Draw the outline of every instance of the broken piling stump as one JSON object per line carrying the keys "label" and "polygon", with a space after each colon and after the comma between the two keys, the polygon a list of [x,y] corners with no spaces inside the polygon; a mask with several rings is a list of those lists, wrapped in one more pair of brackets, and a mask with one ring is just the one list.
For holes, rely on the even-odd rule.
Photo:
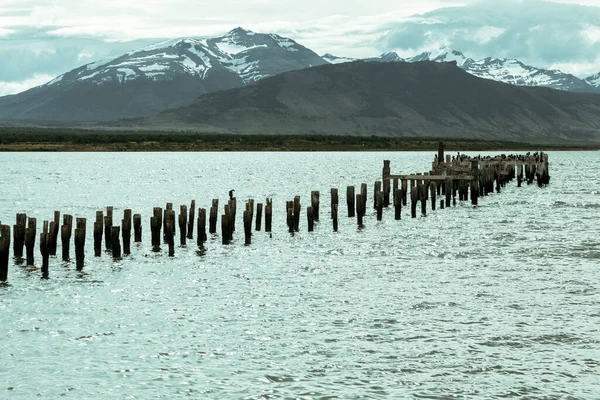
{"label": "broken piling stump", "polygon": [[76,218],[76,227],[74,231],[75,259],[76,257],[76,268],[79,272],[84,268],[85,249],[86,227],[86,218]]}

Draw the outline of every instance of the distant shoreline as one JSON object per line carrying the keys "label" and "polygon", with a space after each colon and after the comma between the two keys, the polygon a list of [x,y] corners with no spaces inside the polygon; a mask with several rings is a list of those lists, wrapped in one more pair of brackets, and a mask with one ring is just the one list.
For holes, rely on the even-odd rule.
{"label": "distant shoreline", "polygon": [[494,140],[453,139],[402,137],[321,135],[247,135],[135,132],[108,133],[104,131],[77,131],[56,129],[20,128],[0,128],[0,152],[149,152],[212,151],[217,152],[240,151],[437,151],[438,141],[444,141],[446,151],[486,151],[497,150],[516,151],[539,150],[600,150],[600,143],[588,142],[543,143],[513,142]]}

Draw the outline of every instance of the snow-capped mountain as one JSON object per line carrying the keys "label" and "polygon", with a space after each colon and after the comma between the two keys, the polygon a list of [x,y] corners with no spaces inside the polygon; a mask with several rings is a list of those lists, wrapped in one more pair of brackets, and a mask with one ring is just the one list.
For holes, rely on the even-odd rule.
{"label": "snow-capped mountain", "polygon": [[[521,86],[542,86],[562,90],[582,92],[600,92],[600,73],[584,80],[557,70],[548,70],[527,65],[515,59],[497,58],[488,57],[480,60],[476,60],[466,57],[462,52],[443,47],[434,51],[426,52],[404,59],[394,52],[384,53],[378,57],[364,59],[364,61],[411,62],[427,61],[444,62],[456,62],[457,66],[474,75],[483,78]],[[342,62],[343,57],[335,57],[335,62]],[[323,56],[323,58],[332,63],[331,58]]]}
{"label": "snow-capped mountain", "polygon": [[321,57],[328,62],[332,64],[336,64],[348,62],[356,61],[356,59],[344,57],[340,57],[333,55],[329,53],[327,53],[321,56]]}
{"label": "snow-capped mountain", "polygon": [[314,52],[292,40],[275,34],[254,33],[239,27],[221,36],[201,39],[187,38],[166,41],[124,54],[114,59],[100,61],[84,65],[68,72],[43,85],[19,94],[0,98],[0,118],[66,120],[106,120],[154,114],[168,108],[176,107],[189,103],[201,94],[243,86],[268,76],[327,63]]}

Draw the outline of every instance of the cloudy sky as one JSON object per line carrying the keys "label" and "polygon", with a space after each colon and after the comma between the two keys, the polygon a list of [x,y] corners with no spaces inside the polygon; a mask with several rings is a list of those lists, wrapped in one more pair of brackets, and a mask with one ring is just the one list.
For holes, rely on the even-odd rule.
{"label": "cloudy sky", "polygon": [[600,0],[479,0],[368,0],[311,0],[210,0],[129,0],[0,0],[0,95],[15,93],[45,82],[73,68],[92,61],[108,58],[168,38],[188,36],[200,37],[220,34],[239,26],[259,32],[277,33],[295,40],[321,54],[328,52],[341,56],[360,57],[374,56],[386,51],[396,51],[403,57],[445,46],[458,50],[475,59],[490,56],[516,58],[533,66],[558,69],[583,77],[600,72],[600,6]]}

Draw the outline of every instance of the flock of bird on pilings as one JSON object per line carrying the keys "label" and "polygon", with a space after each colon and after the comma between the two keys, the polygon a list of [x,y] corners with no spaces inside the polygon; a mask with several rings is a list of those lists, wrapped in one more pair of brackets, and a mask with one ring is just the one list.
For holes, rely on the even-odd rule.
{"label": "flock of bird on pilings", "polygon": [[[502,155],[494,157],[470,157],[459,153],[455,156],[444,155],[444,144],[440,141],[431,171],[422,174],[394,175],[390,173],[390,160],[384,160],[382,180],[377,180],[374,187],[373,204],[379,222],[382,218],[383,209],[393,204],[396,221],[401,219],[402,207],[407,205],[407,198],[410,193],[411,218],[417,218],[417,204],[421,204],[421,213],[424,217],[427,212],[427,201],[430,200],[432,210],[436,209],[436,196],[440,196],[440,208],[456,204],[456,193],[461,201],[470,201],[475,207],[478,203],[478,198],[496,192],[516,177],[518,187],[525,180],[528,185],[536,181],[539,187],[549,184],[548,155],[542,152],[522,155]],[[186,245],[186,239],[193,239],[195,222],[197,227],[197,245],[202,248],[207,240],[206,222],[208,210],[199,207],[197,219],[195,215],[195,201],[193,199],[188,213],[187,205],[181,205],[177,220],[171,203],[167,203],[166,208],[154,207],[150,221],[152,251],[161,252],[161,241],[168,245],[168,256],[174,256],[174,238],[178,224],[181,245]],[[80,272],[84,267],[86,231],[86,218],[76,218],[73,232],[73,216],[65,214],[60,227],[60,212],[55,210],[53,221],[44,221],[39,238],[39,249],[42,259],[41,271],[43,278],[48,278],[49,256],[56,256],[58,236],[60,231],[62,247],[62,261],[70,261],[70,242],[73,237],[75,251],[76,269]],[[115,260],[131,253],[131,232],[133,227],[135,243],[142,242],[142,219],[140,214],[132,214],[131,209],[125,209],[120,226],[113,226],[113,207],[106,207],[106,215],[101,211],[96,211],[96,220],[93,225],[94,256],[101,257],[103,236],[106,250],[111,251]],[[23,213],[18,213],[13,228],[13,254],[16,264],[22,264],[24,246],[26,266],[33,266],[36,234],[36,218],[29,218]],[[355,186],[347,186],[346,197],[349,217],[356,217],[358,226],[362,226],[367,207],[367,183],[361,183],[360,193],[355,194]],[[221,218],[221,236],[223,244],[229,244],[233,239],[238,204],[231,190]],[[246,201],[243,216],[245,245],[251,245],[253,221],[256,231],[260,231],[262,225],[263,203],[258,203],[254,220],[254,199]],[[0,225],[0,282],[7,281],[11,236],[10,225]],[[296,196],[294,200],[286,202],[287,222],[289,233],[298,232],[301,212],[300,196]],[[306,211],[309,232],[314,230],[314,222],[319,220],[320,191],[311,191],[311,204]],[[208,233],[216,236],[219,205],[219,199],[213,199],[208,214]],[[334,232],[338,230],[338,189],[331,188],[331,217]],[[264,210],[265,231],[270,234],[272,222],[272,199],[267,198]]]}

